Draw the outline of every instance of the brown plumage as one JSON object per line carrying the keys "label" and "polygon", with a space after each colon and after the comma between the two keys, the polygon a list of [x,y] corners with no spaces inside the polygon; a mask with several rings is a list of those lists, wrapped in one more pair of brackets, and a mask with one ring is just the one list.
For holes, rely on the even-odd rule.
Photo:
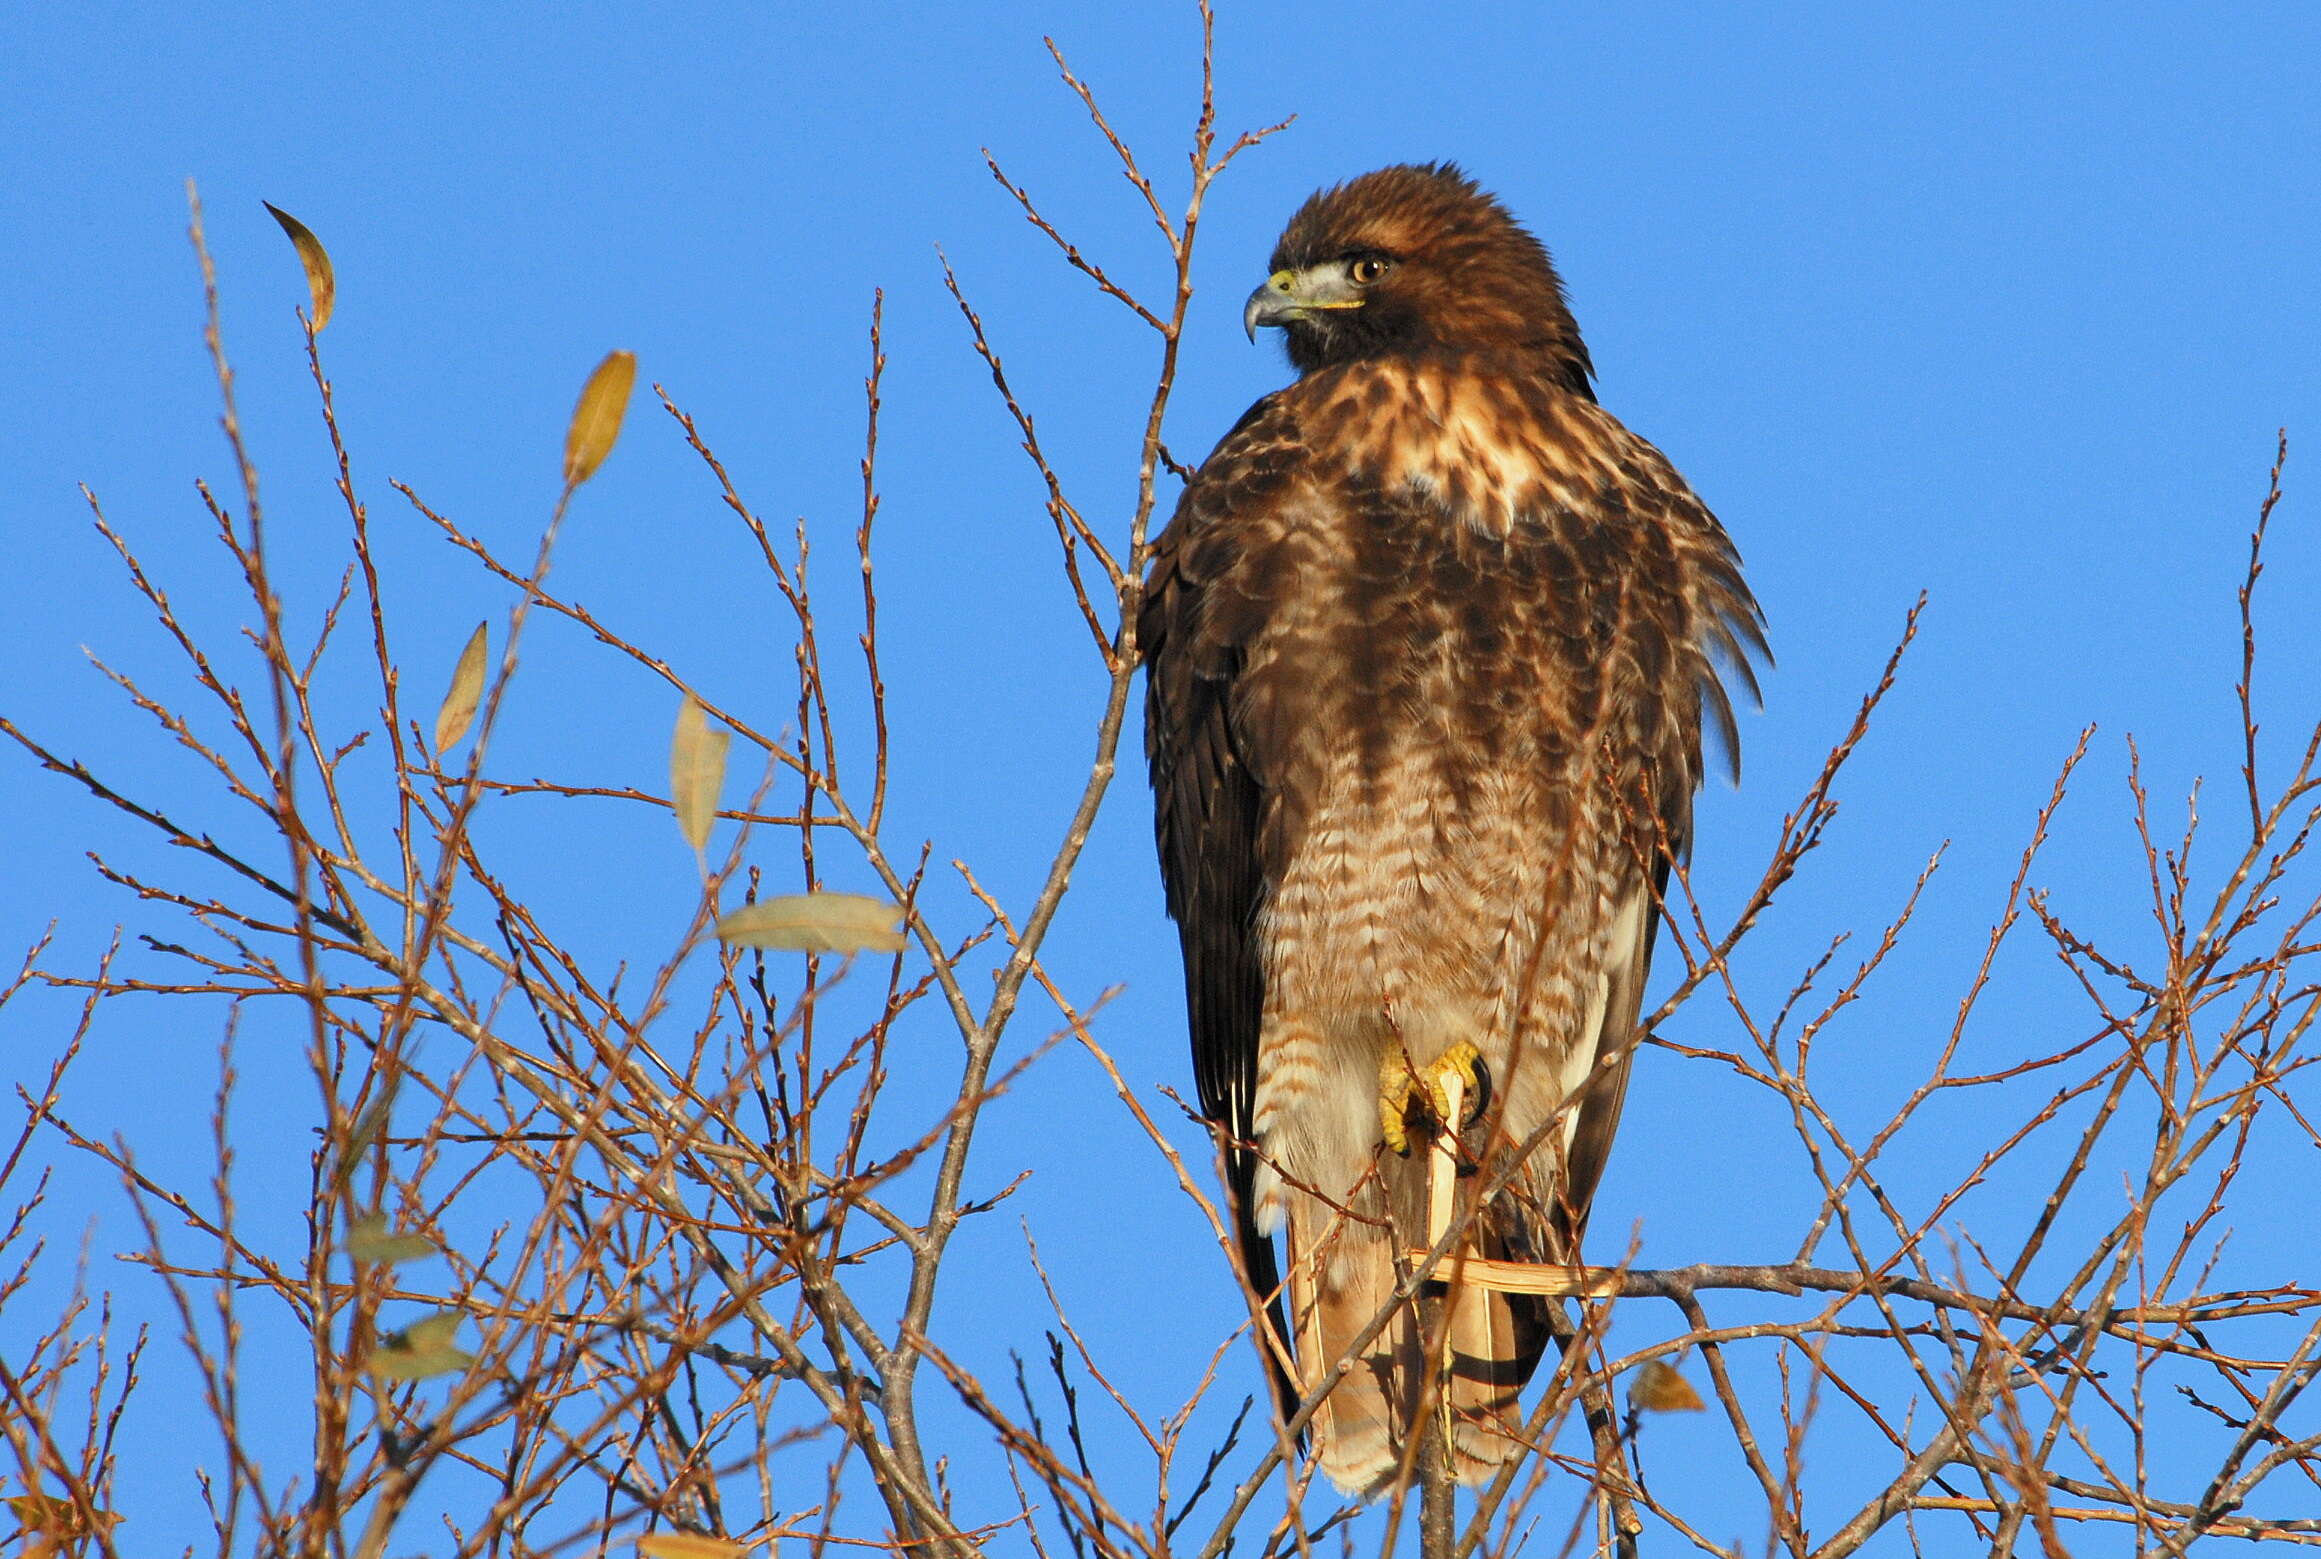
{"label": "brown plumage", "polygon": [[[1706,714],[1731,750],[1732,718],[1718,666],[1755,691],[1746,656],[1763,650],[1759,616],[1724,532],[1663,456],[1595,404],[1589,360],[1546,252],[1498,203],[1449,166],[1391,167],[1315,195],[1291,221],[1247,321],[1284,327],[1299,380],[1253,405],[1195,476],[1154,552],[1139,632],[1148,663],[1147,738],[1168,907],[1181,933],[1196,1070],[1204,1109],[1225,1133],[1229,1186],[1248,1267],[1261,1292],[1288,1279],[1273,1313],[1298,1393],[1309,1393],[1393,1297],[1404,1251],[1424,1246],[1423,1155],[1382,1144],[1380,1072],[1417,1072],[1463,1041],[1479,1050],[1488,1101],[1461,1148],[1488,1172],[1538,1134],[1510,1189],[1475,1215],[1474,1249],[1504,1259],[1572,1261],[1617,1121],[1668,861],[1686,854]],[[1461,1290],[1449,1301],[1454,1471],[1475,1482],[1516,1452],[1514,1402],[1547,1340],[1540,1302]],[[1406,1306],[1353,1363],[1312,1421],[1315,1455],[1341,1488],[1376,1493],[1405,1465],[1425,1374],[1415,1315]]]}

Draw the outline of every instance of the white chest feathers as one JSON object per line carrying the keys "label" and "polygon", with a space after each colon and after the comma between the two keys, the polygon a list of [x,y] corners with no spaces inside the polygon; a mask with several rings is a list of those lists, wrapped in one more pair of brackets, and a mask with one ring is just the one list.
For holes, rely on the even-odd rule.
{"label": "white chest feathers", "polygon": [[1578,400],[1526,392],[1526,387],[1486,374],[1445,368],[1350,371],[1331,401],[1330,414],[1357,430],[1350,453],[1359,472],[1382,487],[1417,495],[1456,520],[1492,536],[1506,536],[1522,515],[1557,509],[1573,510],[1592,502],[1613,460],[1602,430]]}

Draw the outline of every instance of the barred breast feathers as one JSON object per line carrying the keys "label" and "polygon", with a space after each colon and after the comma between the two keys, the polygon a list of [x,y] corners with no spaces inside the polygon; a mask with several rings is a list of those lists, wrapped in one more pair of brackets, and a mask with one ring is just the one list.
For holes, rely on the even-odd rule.
{"label": "barred breast feathers", "polygon": [[1650,529],[1682,595],[1681,638],[1693,651],[1693,678],[1705,722],[1737,782],[1739,745],[1731,692],[1761,701],[1753,662],[1771,663],[1760,610],[1742,580],[1738,553],[1717,520],[1664,455],[1596,403],[1551,381],[1501,372],[1493,362],[1447,358],[1421,361],[1364,361],[1314,372],[1279,394],[1276,415],[1295,425],[1308,479],[1327,482],[1333,475],[1383,496],[1410,494],[1479,537],[1512,542],[1526,524],[1623,522]]}

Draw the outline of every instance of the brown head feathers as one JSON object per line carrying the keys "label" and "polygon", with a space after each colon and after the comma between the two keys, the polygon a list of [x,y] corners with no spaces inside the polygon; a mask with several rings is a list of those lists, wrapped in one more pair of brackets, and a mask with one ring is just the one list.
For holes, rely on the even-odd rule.
{"label": "brown head feathers", "polygon": [[1592,366],[1548,252],[1498,201],[1451,163],[1392,165],[1315,193],[1293,217],[1274,250],[1270,268],[1277,277],[1335,267],[1358,292],[1361,306],[1323,309],[1284,322],[1290,359],[1302,372],[1377,357],[1487,357],[1503,371],[1542,374],[1574,393],[1591,397]]}

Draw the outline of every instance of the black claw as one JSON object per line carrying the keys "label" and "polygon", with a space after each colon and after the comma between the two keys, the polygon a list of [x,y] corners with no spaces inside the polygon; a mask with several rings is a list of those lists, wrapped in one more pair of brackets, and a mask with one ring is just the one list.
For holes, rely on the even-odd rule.
{"label": "black claw", "polygon": [[1474,1084],[1465,1103],[1462,1119],[1458,1129],[1463,1130],[1481,1118],[1491,1101],[1493,1094],[1493,1087],[1490,1070],[1486,1063],[1478,1056],[1473,1067]]}

